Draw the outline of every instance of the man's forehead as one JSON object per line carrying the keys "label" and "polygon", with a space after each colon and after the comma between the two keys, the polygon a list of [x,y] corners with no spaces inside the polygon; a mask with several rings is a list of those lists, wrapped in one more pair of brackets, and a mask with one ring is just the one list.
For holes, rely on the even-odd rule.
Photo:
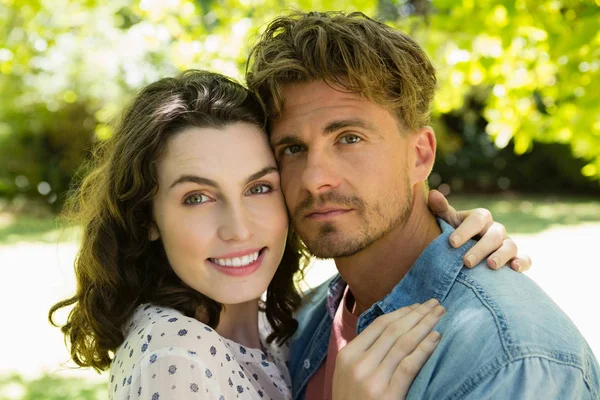
{"label": "man's forehead", "polygon": [[368,100],[359,93],[348,90],[340,84],[327,82],[320,80],[313,81],[286,83],[281,86],[282,101],[283,99],[282,109],[296,108],[305,105],[309,105],[317,101],[326,101],[331,102],[335,101],[344,102],[363,102]]}
{"label": "man's forehead", "polygon": [[361,96],[347,91],[343,92],[327,87],[315,87],[315,85],[306,84],[303,86],[297,85],[288,87],[287,90],[282,90],[283,99],[281,111],[277,116],[270,121],[271,127],[282,127],[290,124],[297,124],[304,120],[309,120],[312,122],[324,122],[328,119],[337,118],[344,116],[354,116],[359,115],[368,109],[368,101]]}
{"label": "man's forehead", "polygon": [[308,123],[312,125],[320,125],[326,123],[330,120],[353,117],[360,118],[366,118],[366,110],[361,104],[354,102],[341,102],[335,103],[329,102],[325,103],[315,102],[311,104],[301,105],[291,105],[282,112],[278,118],[272,120],[273,125],[278,126],[286,126],[290,124]]}

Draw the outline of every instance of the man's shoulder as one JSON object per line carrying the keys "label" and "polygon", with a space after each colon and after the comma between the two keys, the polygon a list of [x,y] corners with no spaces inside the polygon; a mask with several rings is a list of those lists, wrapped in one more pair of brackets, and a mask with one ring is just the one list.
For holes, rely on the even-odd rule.
{"label": "man's shoulder", "polygon": [[[456,324],[466,327],[473,323],[467,316],[473,315],[478,317],[478,326],[490,333],[495,332],[498,343],[505,351],[510,352],[512,347],[526,343],[531,347],[557,347],[577,351],[583,338],[571,320],[537,284],[524,274],[517,273],[508,268],[493,270],[482,266],[472,269],[463,268],[457,277],[454,284],[444,300],[451,316]],[[453,308],[458,314],[452,313]]]}
{"label": "man's shoulder", "polygon": [[[555,374],[560,381],[561,376],[575,384],[574,376],[580,376],[579,382],[585,382],[586,386],[598,385],[598,365],[588,345],[573,323],[551,299],[528,277],[505,268],[496,271],[480,266],[473,269],[462,269],[442,302],[448,312],[436,327],[442,334],[442,339],[434,354],[423,370],[419,385],[428,382],[422,389],[431,392],[436,385],[429,385],[432,371],[438,371],[438,382],[445,381],[445,393],[449,389],[448,384],[454,388],[453,393],[466,393],[495,376],[510,376],[511,368],[515,370],[527,369],[536,377],[543,375],[543,370]],[[511,382],[495,382],[499,385]],[[522,387],[527,388],[526,381]]]}
{"label": "man's shoulder", "polygon": [[534,355],[540,355],[575,364],[584,363],[584,357],[589,348],[581,334],[570,319],[538,285],[524,274],[517,273],[507,268],[494,270],[480,266],[473,269],[463,269],[457,277],[455,283],[444,300],[444,304],[448,310],[448,320],[452,322],[447,328],[450,335],[475,340],[485,346],[491,351],[496,351],[509,359],[524,357]]}

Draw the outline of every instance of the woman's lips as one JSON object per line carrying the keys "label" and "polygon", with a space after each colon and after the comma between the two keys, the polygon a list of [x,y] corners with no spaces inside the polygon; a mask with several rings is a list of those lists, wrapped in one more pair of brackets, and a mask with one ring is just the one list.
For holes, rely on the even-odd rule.
{"label": "woman's lips", "polygon": [[237,266],[233,266],[222,265],[210,259],[206,260],[210,265],[219,271],[227,275],[232,276],[238,277],[245,276],[249,275],[255,272],[261,265],[264,259],[267,248],[265,247],[259,251],[258,258],[246,265]]}

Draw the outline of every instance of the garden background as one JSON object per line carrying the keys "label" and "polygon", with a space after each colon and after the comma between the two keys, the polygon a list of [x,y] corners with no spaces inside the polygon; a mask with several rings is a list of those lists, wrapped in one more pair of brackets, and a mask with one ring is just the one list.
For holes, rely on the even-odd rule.
{"label": "garden background", "polygon": [[[0,273],[0,302],[2,309],[0,345],[0,399],[41,399],[106,398],[104,375],[72,369],[59,330],[50,326],[45,317],[50,305],[74,291],[72,267],[78,239],[77,227],[64,229],[56,222],[68,188],[93,144],[112,136],[111,123],[140,86],[188,68],[210,69],[242,80],[247,53],[257,34],[274,17],[291,10],[360,10],[408,33],[424,46],[437,68],[439,84],[432,121],[440,146],[430,186],[444,192],[456,208],[487,206],[535,263],[528,274],[569,314],[598,356],[600,352],[600,325],[594,303],[600,264],[597,250],[600,235],[600,0],[411,0],[286,2],[273,0],[111,0],[0,0]],[[334,271],[331,262],[315,263],[306,280],[315,285]]]}

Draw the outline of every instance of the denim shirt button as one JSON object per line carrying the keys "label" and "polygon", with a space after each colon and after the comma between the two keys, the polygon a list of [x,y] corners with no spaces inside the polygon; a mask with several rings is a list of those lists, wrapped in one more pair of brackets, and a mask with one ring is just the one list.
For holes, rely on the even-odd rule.
{"label": "denim shirt button", "polygon": [[309,369],[310,367],[310,361],[307,357],[307,359],[305,359],[303,363],[303,367],[306,369]]}

